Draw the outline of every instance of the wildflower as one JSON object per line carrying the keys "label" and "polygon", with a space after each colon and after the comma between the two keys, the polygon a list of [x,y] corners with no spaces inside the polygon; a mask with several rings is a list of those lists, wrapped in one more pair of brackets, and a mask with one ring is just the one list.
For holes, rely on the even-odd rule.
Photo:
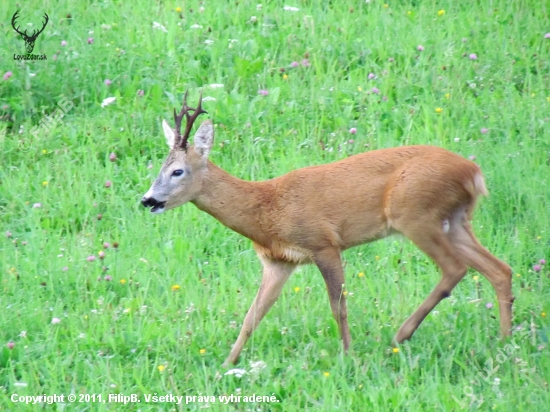
{"label": "wildflower", "polygon": [[25,331],[21,331],[21,334],[20,332],[19,337],[24,338],[28,337],[27,336],[27,332]]}
{"label": "wildflower", "polygon": [[204,26],[202,26],[198,24],[194,24],[189,27],[192,29],[200,29]]}
{"label": "wildflower", "polygon": [[62,319],[56,317],[52,318],[51,323],[54,324],[58,324],[62,321],[60,320]]}
{"label": "wildflower", "polygon": [[379,94],[380,92],[378,88],[374,87],[371,89],[371,92],[374,94]]}
{"label": "wildflower", "polygon": [[488,303],[485,305],[487,309],[491,309],[493,308],[493,304],[492,303]]}
{"label": "wildflower", "polygon": [[373,73],[369,73],[368,75],[368,79],[369,79],[371,80],[376,78],[376,75]]}
{"label": "wildflower", "polygon": [[48,185],[48,181],[43,181],[42,183],[43,187],[49,186]]}
{"label": "wildflower", "polygon": [[393,348],[392,351],[394,353],[399,353],[400,349],[398,348]]}
{"label": "wildflower", "polygon": [[256,23],[257,21],[257,17],[255,16],[251,16],[250,21],[252,23]]}
{"label": "wildflower", "polygon": [[61,46],[64,47],[67,45],[67,42],[64,40],[61,41]]}
{"label": "wildflower", "polygon": [[445,14],[445,10],[444,9],[440,9],[442,10],[439,10],[437,14],[439,15],[437,16],[443,16]]}
{"label": "wildflower", "polygon": [[469,56],[469,59],[472,60],[477,60],[478,58],[478,57],[475,53],[471,53]]}
{"label": "wildflower", "polygon": [[342,292],[343,296],[347,296],[348,295],[348,291],[344,291]]}
{"label": "wildflower", "polygon": [[448,93],[446,93],[445,96],[446,99],[450,99],[450,94]]}
{"label": "wildflower", "polygon": [[240,378],[246,374],[247,374],[247,371],[243,369],[232,369],[228,371],[223,375],[233,375],[238,378]]}
{"label": "wildflower", "polygon": [[112,186],[112,182],[109,180],[106,181],[104,186],[107,188],[110,188]]}
{"label": "wildflower", "polygon": [[290,67],[295,68],[299,67],[299,63],[297,61],[293,61],[292,63],[291,61]]}
{"label": "wildflower", "polygon": [[103,218],[102,214],[98,214],[97,216],[97,220],[99,221],[102,220],[102,216]]}
{"label": "wildflower", "polygon": [[469,155],[468,158],[469,160],[474,161],[476,160],[476,156],[474,155]]}
{"label": "wildflower", "polygon": [[546,313],[544,312],[542,312],[541,315],[542,317],[546,317]]}
{"label": "wildflower", "polygon": [[384,4],[383,7],[387,9],[388,7],[389,9],[389,5],[388,4]]}
{"label": "wildflower", "polygon": [[103,108],[115,102],[116,98],[117,97],[107,97],[102,101],[101,106]]}
{"label": "wildflower", "polygon": [[175,10],[177,13],[181,13],[182,12],[182,8],[180,7],[176,7]]}
{"label": "wildflower", "polygon": [[290,77],[286,74],[283,75],[283,80],[286,80]]}
{"label": "wildflower", "polygon": [[295,287],[294,290],[297,294],[300,290],[300,287]]}
{"label": "wildflower", "polygon": [[325,372],[323,373],[324,377],[329,377],[330,375],[330,373],[329,372]]}
{"label": "wildflower", "polygon": [[489,131],[489,129],[487,128],[481,128],[480,130],[481,134],[487,134]]}
{"label": "wildflower", "polygon": [[96,260],[96,257],[93,255],[91,255],[86,258],[86,259],[88,262],[92,262]]}
{"label": "wildflower", "polygon": [[358,277],[364,277],[364,273],[362,272],[361,271],[358,275]]}
{"label": "wildflower", "polygon": [[214,41],[210,39],[206,39],[204,42],[204,44],[211,45],[215,42]]}
{"label": "wildflower", "polygon": [[308,59],[303,59],[301,63],[303,67],[310,67],[311,64],[310,63]]}
{"label": "wildflower", "polygon": [[3,76],[3,80],[8,80],[11,76],[12,78],[13,73],[10,71],[6,72]]}
{"label": "wildflower", "polygon": [[174,284],[171,288],[172,291],[176,291],[180,290],[180,285],[176,284]]}
{"label": "wildflower", "polygon": [[40,208],[42,207],[41,203],[35,203],[34,205],[33,203],[33,208]]}
{"label": "wildflower", "polygon": [[533,268],[533,269],[535,272],[539,272],[541,270],[541,266],[537,264],[538,265],[534,265]]}
{"label": "wildflower", "polygon": [[152,28],[156,30],[159,30],[165,33],[168,33],[167,29],[161,24],[157,22],[153,21]]}
{"label": "wildflower", "polygon": [[539,260],[540,265],[545,265],[546,264],[546,260],[544,259],[540,259],[542,260]]}
{"label": "wildflower", "polygon": [[105,257],[105,252],[101,251],[99,251],[98,254],[99,259],[104,259]]}
{"label": "wildflower", "polygon": [[11,238],[12,236],[12,232],[8,231],[7,230],[5,234],[7,238]]}
{"label": "wildflower", "polygon": [[109,159],[111,162],[115,162],[117,159],[117,157],[115,153],[110,153],[109,158]]}
{"label": "wildflower", "polygon": [[375,256],[375,260],[378,261],[380,260],[380,257],[379,256]]}
{"label": "wildflower", "polygon": [[113,82],[109,79],[105,79],[104,82],[104,83],[106,86],[110,86],[112,83]]}
{"label": "wildflower", "polygon": [[15,343],[11,341],[6,344],[7,348],[11,350],[12,349],[15,347]]}
{"label": "wildflower", "polygon": [[392,57],[390,57],[389,59],[388,57],[388,62],[390,62],[390,63],[395,61],[396,60]]}
{"label": "wildflower", "polygon": [[140,97],[144,96],[144,91],[140,89],[139,89],[136,94],[137,94],[138,97]]}
{"label": "wildflower", "polygon": [[282,8],[286,11],[296,12],[299,11],[299,8],[291,6],[285,6]]}
{"label": "wildflower", "polygon": [[424,46],[420,45],[418,45],[417,48],[418,51],[424,51]]}
{"label": "wildflower", "polygon": [[258,89],[258,94],[262,95],[263,96],[267,96],[269,93],[269,91],[265,89],[260,89],[259,91]]}
{"label": "wildflower", "polygon": [[87,40],[88,45],[89,44],[93,44],[94,43],[94,39],[93,37],[89,37]]}
{"label": "wildflower", "polygon": [[163,372],[164,371],[166,367],[164,365],[160,365],[156,368],[158,368],[159,372]]}
{"label": "wildflower", "polygon": [[517,273],[516,276],[517,277],[521,277],[521,274]]}
{"label": "wildflower", "polygon": [[363,90],[361,86],[358,86],[357,89],[360,93],[362,90]]}
{"label": "wildflower", "polygon": [[103,244],[103,248],[108,249],[110,246],[111,245],[107,242],[104,242]]}
{"label": "wildflower", "polygon": [[353,128],[350,128],[349,133],[351,134],[355,134],[357,133],[357,129],[355,127],[351,127]]}
{"label": "wildflower", "polygon": [[199,352],[202,356],[203,355],[206,353],[206,349],[200,349]]}
{"label": "wildflower", "polygon": [[119,243],[117,242],[113,242],[113,248],[117,249],[119,247]]}
{"label": "wildflower", "polygon": [[545,39],[550,39],[550,33],[546,33],[544,36]]}
{"label": "wildflower", "polygon": [[439,114],[442,113],[443,109],[439,107],[435,109],[435,112]]}
{"label": "wildflower", "polygon": [[214,89],[219,88],[223,88],[224,86],[224,84],[210,84],[209,87]]}
{"label": "wildflower", "polygon": [[104,278],[105,281],[111,281],[112,279],[113,278],[109,275],[106,275]]}
{"label": "wildflower", "polygon": [[479,280],[479,276],[478,275],[474,275],[473,278],[473,280],[477,282]]}

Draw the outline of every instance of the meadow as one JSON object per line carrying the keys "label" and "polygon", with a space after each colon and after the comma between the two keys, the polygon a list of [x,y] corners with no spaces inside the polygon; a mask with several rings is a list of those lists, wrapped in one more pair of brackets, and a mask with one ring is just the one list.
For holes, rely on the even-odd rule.
{"label": "meadow", "polygon": [[[548,2],[526,1],[322,1],[318,0],[262,1],[25,1],[23,5],[11,0],[0,11],[0,380],[0,411],[198,411],[462,411],[544,411],[550,403],[550,270],[546,262],[550,257],[550,24]],[[419,306],[439,280],[438,268],[407,239],[392,237],[344,252],[352,351],[344,357],[322,277],[314,266],[303,266],[290,279],[277,302],[250,339],[232,373],[222,366],[260,283],[261,267],[249,241],[189,204],[156,216],[139,205],[168,152],[161,126],[163,117],[170,121],[187,88],[193,105],[202,89],[206,111],[215,124],[215,147],[209,159],[232,174],[247,180],[269,179],[300,167],[331,162],[365,151],[410,144],[434,144],[475,160],[482,168],[490,195],[479,203],[473,223],[478,238],[490,251],[513,267],[514,333],[511,340],[500,342],[496,296],[492,286],[473,270],[425,320],[411,340],[394,349],[390,341],[402,322]],[[21,29],[34,30],[48,13],[49,23],[37,39],[33,53],[47,55],[47,60],[14,60],[13,54],[25,54],[25,45],[10,23],[19,8]],[[27,405],[12,400],[14,396],[74,394],[78,401]],[[218,395],[275,396],[275,402],[220,402]],[[152,401],[149,395],[208,396],[183,403]],[[111,394],[138,395],[141,403],[102,403]]]}

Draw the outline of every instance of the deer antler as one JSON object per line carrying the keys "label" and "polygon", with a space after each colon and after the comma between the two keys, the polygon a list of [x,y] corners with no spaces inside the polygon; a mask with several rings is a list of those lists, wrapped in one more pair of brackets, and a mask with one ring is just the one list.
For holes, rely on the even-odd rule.
{"label": "deer antler", "polygon": [[[188,91],[185,92],[183,103],[183,107],[178,115],[174,107],[175,133],[175,146],[179,145],[182,149],[186,150],[188,138],[194,122],[200,114],[206,114],[207,112],[203,110],[201,105],[202,101],[202,91],[201,91],[199,100],[197,108],[192,108],[187,105],[187,101]],[[181,123],[184,115],[186,119],[186,123],[185,130],[183,136],[181,134]],[[190,110],[194,111],[193,115],[189,115]]]}
{"label": "deer antler", "polygon": [[14,14],[12,18],[12,26],[17,33],[23,36],[26,36],[26,30],[23,32],[19,31],[18,27],[15,26],[16,22],[17,17],[18,19],[19,10],[17,10]]}
{"label": "deer antler", "polygon": [[42,28],[37,32],[34,32],[33,30],[33,34],[31,37],[35,39],[45,28],[49,20],[47,13],[44,13],[44,16],[45,20]]}

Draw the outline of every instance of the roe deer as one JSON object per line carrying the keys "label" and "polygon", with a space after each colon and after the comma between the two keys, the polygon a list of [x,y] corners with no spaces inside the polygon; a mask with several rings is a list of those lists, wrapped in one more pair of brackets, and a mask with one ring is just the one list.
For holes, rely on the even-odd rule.
{"label": "roe deer", "polygon": [[[511,333],[512,292],[511,287],[511,267],[495,257],[478,242],[471,228],[470,221],[478,196],[487,194],[482,173],[476,164],[442,148],[430,146],[408,146],[372,151],[352,156],[334,163],[298,169],[280,177],[260,182],[243,181],[229,174],[208,160],[213,141],[214,128],[210,119],[203,122],[194,136],[194,147],[187,144],[194,120],[204,111],[201,106],[202,94],[197,109],[187,107],[187,91],[180,114],[174,110],[175,130],[164,120],[162,125],[170,150],[158,176],[141,202],[155,214],[191,202],[231,229],[250,239],[263,265],[263,275],[260,288],[244,320],[239,336],[224,364],[236,363],[243,347],[259,323],[277,299],[285,282],[299,264],[315,263],[324,278],[333,314],[338,324],[345,352],[349,349],[350,339],[344,290],[345,282],[340,252],[351,247],[382,238],[394,233],[400,233],[407,237],[430,257],[441,268],[442,278],[430,295],[402,325],[394,338],[397,344],[409,339],[429,312],[444,298],[448,296],[470,267],[484,275],[495,289],[500,308],[500,327],[503,338]],[[187,121],[184,135],[179,132],[184,115]]]}

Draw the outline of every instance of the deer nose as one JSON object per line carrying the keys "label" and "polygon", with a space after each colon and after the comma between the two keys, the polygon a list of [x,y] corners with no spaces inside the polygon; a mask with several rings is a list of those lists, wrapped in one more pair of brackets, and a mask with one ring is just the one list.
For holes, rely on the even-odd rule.
{"label": "deer nose", "polygon": [[141,202],[144,207],[153,207],[159,204],[161,202],[159,202],[155,199],[152,197],[150,197],[144,196],[141,201]]}

